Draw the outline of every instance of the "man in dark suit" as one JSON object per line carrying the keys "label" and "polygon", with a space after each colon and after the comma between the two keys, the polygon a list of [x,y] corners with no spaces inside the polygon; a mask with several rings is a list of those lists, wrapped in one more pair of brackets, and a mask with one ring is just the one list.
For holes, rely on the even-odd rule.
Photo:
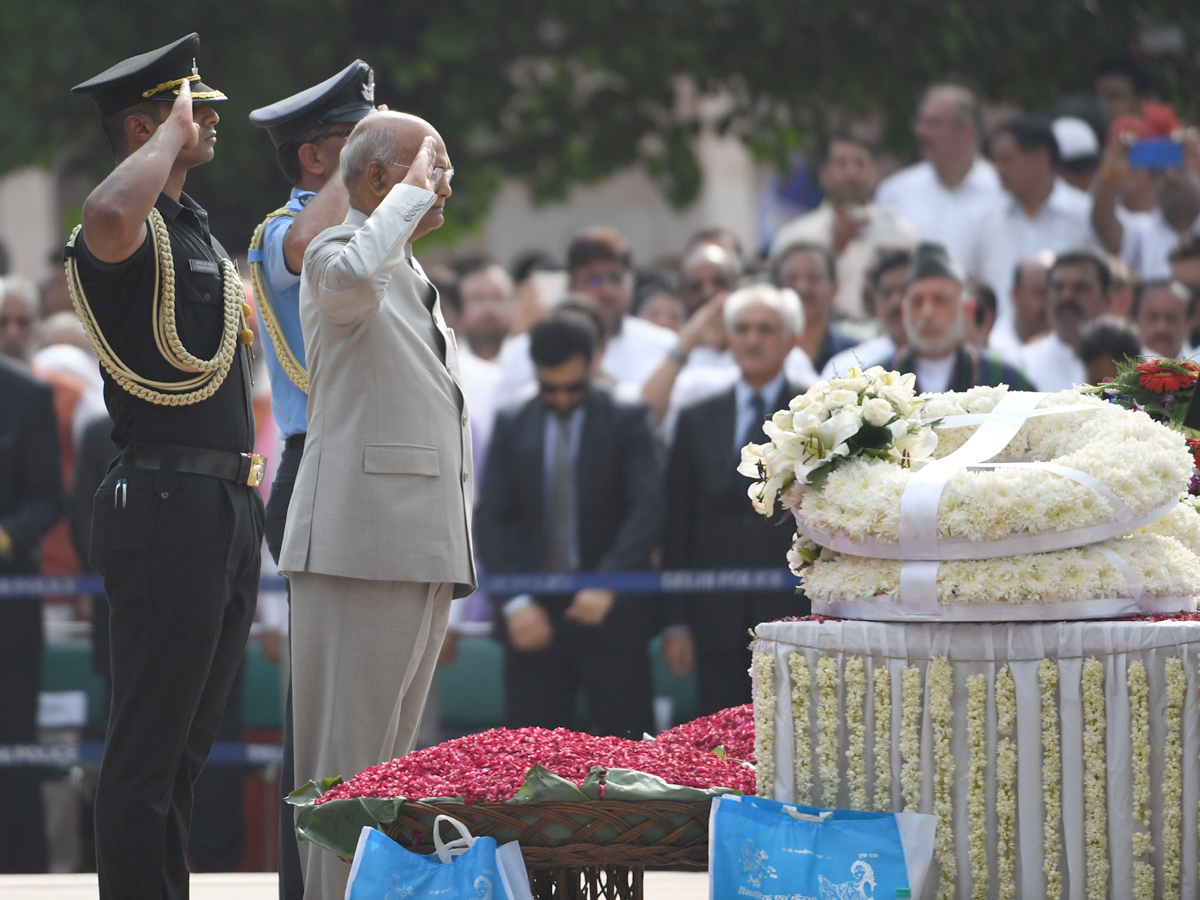
{"label": "man in dark suit", "polygon": [[[736,472],[743,444],[764,442],[763,422],[802,390],[785,379],[784,362],[804,324],[799,299],[793,291],[760,284],[738,290],[725,301],[724,314],[730,347],[741,373],[733,388],[681,410],[666,473],[667,525],[664,535],[664,568],[681,569],[782,567],[795,530],[789,522],[768,521],[754,512],[747,494],[749,480]],[[761,622],[809,612],[808,600],[790,591],[710,594],[672,597],[668,602],[663,654],[671,671],[681,676],[697,670],[699,712],[703,715],[751,701],[749,636],[746,631]]]}
{"label": "man in dark suit", "polygon": [[[0,575],[36,575],[39,571],[38,541],[59,520],[63,504],[57,427],[51,388],[35,379],[23,366],[0,357]],[[0,744],[36,743],[43,639],[41,603],[29,598],[0,599]],[[46,850],[43,834],[39,771],[33,767],[0,768],[0,873],[45,872]]]}
{"label": "man in dark suit", "polygon": [[[490,573],[610,571],[647,569],[662,526],[662,486],[647,408],[618,401],[592,380],[593,360],[599,357],[595,325],[580,311],[562,310],[535,325],[529,337],[539,390],[538,396],[501,412],[496,419],[474,521],[479,559]],[[507,726],[571,726],[577,689],[583,687],[593,725],[601,733],[636,738],[653,729],[651,670],[646,646],[659,617],[648,599],[589,588],[568,596],[492,596],[505,652]]]}

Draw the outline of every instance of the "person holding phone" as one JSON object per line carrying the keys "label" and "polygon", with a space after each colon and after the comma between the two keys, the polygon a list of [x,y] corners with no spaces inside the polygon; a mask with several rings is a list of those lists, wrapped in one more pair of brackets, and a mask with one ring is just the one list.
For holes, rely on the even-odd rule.
{"label": "person holding phone", "polygon": [[[1172,113],[1168,121],[1164,116],[1117,120],[1108,137],[1101,166],[1091,190],[1093,201],[1091,217],[1093,228],[1107,250],[1125,260],[1136,274],[1149,281],[1171,278],[1170,253],[1179,244],[1200,233],[1200,132],[1193,128],[1182,130]],[[1117,205],[1119,187],[1131,171],[1148,171],[1153,175],[1156,207],[1146,213],[1130,213]]]}

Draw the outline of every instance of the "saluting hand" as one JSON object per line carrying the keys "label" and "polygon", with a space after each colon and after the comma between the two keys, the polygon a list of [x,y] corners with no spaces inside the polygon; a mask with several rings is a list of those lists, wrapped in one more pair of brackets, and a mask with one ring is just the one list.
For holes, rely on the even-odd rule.
{"label": "saluting hand", "polygon": [[421,146],[409,167],[407,175],[403,179],[402,183],[434,192],[434,185],[432,181],[433,169],[436,163],[436,140],[431,136],[426,136],[423,140]]}
{"label": "saluting hand", "polygon": [[194,120],[190,83],[185,80],[179,85],[179,92],[172,106],[170,114],[167,120],[167,124],[175,127],[179,132],[182,138],[182,150],[190,150],[196,147],[200,140],[200,127]]}

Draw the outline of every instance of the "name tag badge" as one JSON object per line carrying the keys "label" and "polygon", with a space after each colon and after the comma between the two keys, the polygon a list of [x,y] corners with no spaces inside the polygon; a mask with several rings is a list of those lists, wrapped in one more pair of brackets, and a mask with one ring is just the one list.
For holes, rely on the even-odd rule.
{"label": "name tag badge", "polygon": [[190,258],[189,261],[191,271],[196,272],[213,275],[218,275],[220,271],[218,263],[210,260]]}

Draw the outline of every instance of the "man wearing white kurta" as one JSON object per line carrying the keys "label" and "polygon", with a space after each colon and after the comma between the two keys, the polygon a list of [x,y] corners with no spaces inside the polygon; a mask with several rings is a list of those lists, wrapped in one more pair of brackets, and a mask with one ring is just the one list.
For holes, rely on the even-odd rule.
{"label": "man wearing white kurta", "polygon": [[[469,595],[475,585],[470,534],[473,477],[470,428],[453,333],[445,327],[437,293],[412,255],[411,241],[440,226],[453,172],[442,140],[426,121],[386,111],[368,116],[355,129],[340,156],[343,187],[333,180],[322,190],[348,189],[351,208],[343,224],[326,230],[311,243],[304,258],[300,308],[309,368],[308,438],[289,513],[279,568],[291,579],[296,783],[338,775],[348,778],[367,767],[411,750],[447,626],[451,598]],[[306,900],[343,897],[349,868],[329,852],[301,843]]]}
{"label": "man wearing white kurta", "polygon": [[1002,192],[999,178],[991,164],[979,156],[980,116],[979,100],[972,91],[959,83],[933,84],[926,92],[919,107],[914,129],[923,160],[893,174],[879,184],[874,198],[877,205],[891,208],[914,228],[922,240],[942,244],[955,260],[963,260],[973,245],[981,216],[1001,199]]}

